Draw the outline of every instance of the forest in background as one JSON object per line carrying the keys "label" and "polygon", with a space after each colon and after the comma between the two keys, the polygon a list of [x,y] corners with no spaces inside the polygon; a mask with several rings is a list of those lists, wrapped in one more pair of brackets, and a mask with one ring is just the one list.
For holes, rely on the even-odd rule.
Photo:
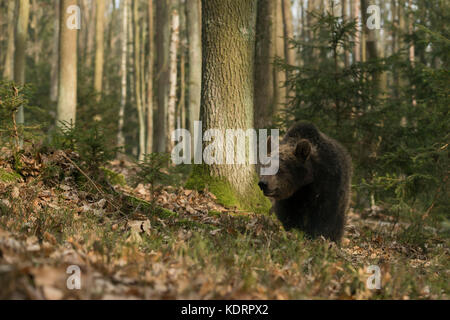
{"label": "forest in background", "polygon": [[[450,35],[448,26],[450,6],[445,0],[339,0],[253,0],[249,1],[179,0],[113,0],[109,1],[69,0],[20,0],[1,2],[0,7],[0,138],[1,147],[0,179],[5,185],[2,228],[23,230],[24,226],[11,227],[8,222],[20,209],[10,205],[18,197],[14,184],[30,185],[28,178],[57,189],[72,175],[72,189],[95,194],[96,202],[107,199],[103,210],[117,214],[144,212],[144,216],[159,211],[154,234],[139,224],[140,237],[160,240],[144,245],[144,252],[156,250],[165,236],[163,217],[170,217],[170,235],[188,241],[177,233],[180,225],[185,233],[192,225],[183,215],[199,209],[183,197],[192,198],[197,207],[208,203],[205,218],[220,219],[208,234],[223,230],[231,237],[248,223],[239,213],[264,213],[251,223],[264,229],[253,236],[261,242],[261,250],[275,227],[265,218],[271,205],[256,188],[254,166],[173,166],[166,164],[175,143],[169,138],[176,128],[194,129],[194,121],[201,120],[204,128],[279,128],[282,134],[296,120],[308,120],[345,145],[353,158],[352,211],[357,226],[368,228],[364,233],[347,237],[353,248],[367,240],[372,245],[384,233],[360,221],[383,220],[393,242],[409,246],[401,259],[438,260],[448,258],[449,210],[448,176]],[[331,259],[328,269],[309,271],[317,280],[302,280],[300,274],[284,276],[280,297],[371,297],[351,276],[344,285],[335,288],[313,287],[331,273],[339,284],[348,272],[340,270],[338,249],[311,243],[312,249],[320,248],[322,255],[312,262],[319,265],[323,259]],[[424,282],[435,280],[440,284],[422,292],[406,280],[377,296],[401,298],[406,291],[408,295],[442,297],[449,289],[442,281],[449,269],[440,263],[437,280],[426,270]],[[248,272],[240,292],[244,297],[263,281],[268,281],[263,297],[276,280]],[[52,230],[43,230],[47,219],[26,232],[53,243],[63,243],[70,237],[64,232],[53,237]],[[296,264],[310,267],[309,251],[281,237],[276,239],[293,255],[302,252]],[[276,261],[254,260],[253,268],[268,264],[277,270],[293,263],[289,253],[273,257]],[[194,235],[188,246],[201,256],[211,255],[216,239],[206,245]],[[79,5],[81,30],[60,27],[72,16],[65,11],[72,5]],[[118,219],[107,223],[127,231],[126,241],[136,228]],[[100,241],[103,254],[110,249],[113,233]],[[225,284],[230,281],[221,279],[225,293],[216,293],[212,297],[233,296]],[[290,292],[292,282],[301,283],[299,292]],[[165,244],[168,251],[178,248],[176,242]],[[372,6],[379,9],[379,29],[373,19],[377,11]],[[224,21],[224,28],[215,28],[214,21]],[[238,246],[245,252],[249,248],[233,242],[228,247]],[[410,271],[396,271],[400,280]],[[90,223],[98,220],[94,207]],[[46,164],[42,155],[52,155]],[[221,215],[231,210],[232,214],[227,218]],[[287,234],[295,239],[302,235]],[[374,253],[367,249],[366,258]],[[71,233],[76,234],[74,221]]]}

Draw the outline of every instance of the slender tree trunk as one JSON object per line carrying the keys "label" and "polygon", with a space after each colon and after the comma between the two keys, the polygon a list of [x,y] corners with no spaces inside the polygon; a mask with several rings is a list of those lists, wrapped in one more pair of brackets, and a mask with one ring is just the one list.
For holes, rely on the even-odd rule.
{"label": "slender tree trunk", "polygon": [[[285,40],[284,35],[283,16],[282,12],[283,12],[282,0],[276,0],[276,7],[275,12],[276,21],[275,26],[276,30],[275,43],[276,56],[284,61],[286,59],[285,52]],[[276,113],[280,108],[283,109],[285,105],[286,101],[286,89],[285,85],[286,79],[286,73],[278,68],[276,68],[275,77],[275,97],[276,101],[274,113]]]}
{"label": "slender tree trunk", "polygon": [[[96,16],[96,36],[95,43],[96,41],[95,58],[94,86],[96,92],[100,94],[102,93],[103,85],[103,77],[104,55],[104,43],[105,7],[105,0],[97,1]],[[97,97],[100,98],[100,96]]]}
{"label": "slender tree trunk", "polygon": [[60,0],[54,0],[54,5],[56,12],[56,18],[54,24],[54,30],[53,41],[52,54],[51,69],[50,100],[53,102],[57,102],[58,96],[58,75],[59,53],[59,43],[60,21],[59,17],[60,13]]}
{"label": "slender tree trunk", "polygon": [[[411,0],[407,0],[406,5],[407,3],[408,11],[407,19],[408,23],[408,33],[411,37],[412,36],[414,31],[414,15],[412,9],[412,5],[411,7],[412,2]],[[410,63],[413,68],[415,67],[415,47],[414,42],[412,39],[409,44],[409,59]],[[412,101],[412,105],[415,107],[417,105],[417,101],[413,95]],[[412,88],[414,92],[415,90],[415,86],[413,84]]]}
{"label": "slender tree trunk", "polygon": [[119,113],[118,132],[117,143],[118,147],[125,147],[125,140],[123,132],[125,108],[127,96],[127,66],[128,26],[128,0],[122,0],[121,6],[123,6],[122,13],[122,30],[121,37],[122,35],[121,44],[121,97]]}
{"label": "slender tree trunk", "polygon": [[91,8],[89,14],[89,20],[87,23],[87,29],[86,27],[87,34],[86,53],[85,57],[86,65],[87,69],[91,70],[92,66],[92,58],[94,54],[95,37],[96,33],[95,29],[96,27],[96,19],[92,18],[96,16],[97,7],[96,2],[98,1],[91,1]]}
{"label": "slender tree trunk", "polygon": [[188,100],[189,118],[189,130],[191,133],[193,139],[194,125],[194,121],[199,120],[200,114],[201,85],[202,69],[202,61],[201,26],[202,22],[201,11],[201,0],[186,0],[186,8],[187,34],[189,46],[188,56],[188,92],[189,96]]}
{"label": "slender tree trunk", "polygon": [[[27,39],[30,9],[30,4],[29,0],[19,0],[19,10],[18,14],[17,27],[15,37],[15,45],[14,68],[14,79],[15,83],[21,85],[25,84],[26,50]],[[24,124],[24,113],[23,106],[20,106],[17,115],[17,124]]]}
{"label": "slender tree trunk", "polygon": [[254,116],[255,128],[267,128],[271,126],[274,106],[274,81],[273,62],[275,50],[275,27],[274,19],[276,1],[270,0],[260,0],[258,3],[258,8],[256,28],[255,72],[255,83],[254,96],[255,100],[254,107]]}
{"label": "slender tree trunk", "polygon": [[167,115],[169,84],[169,60],[170,22],[169,9],[172,4],[172,0],[166,1],[156,1],[156,39],[157,61],[157,71],[156,75],[157,87],[157,95],[158,109],[156,125],[155,140],[155,147],[157,152],[166,152],[166,137]]}
{"label": "slender tree trunk", "polygon": [[[346,22],[348,19],[347,7],[348,3],[347,0],[341,0],[342,6],[341,5],[342,12],[341,16]],[[349,66],[349,53],[347,49],[344,49],[344,66],[347,67]]]}
{"label": "slender tree trunk", "polygon": [[295,65],[295,51],[288,41],[294,38],[292,13],[291,0],[282,0],[282,8],[283,24],[284,46],[286,61],[289,65]]}
{"label": "slender tree trunk", "polygon": [[356,30],[354,42],[355,43],[354,48],[354,61],[356,62],[360,62],[361,60],[361,28],[360,7],[360,0],[352,0],[354,1],[353,6],[353,18],[356,19],[357,24],[356,26]]}
{"label": "slender tree trunk", "polygon": [[133,19],[134,41],[134,63],[135,85],[135,89],[136,105],[138,114],[139,128],[139,148],[138,159],[143,161],[145,152],[145,123],[142,100],[142,90],[141,86],[142,82],[141,79],[142,75],[141,70],[140,41],[140,35],[139,6],[139,1],[133,1]]}
{"label": "slender tree trunk", "polygon": [[177,94],[177,56],[179,44],[179,15],[177,9],[173,8],[171,15],[171,29],[170,54],[169,61],[170,65],[169,70],[169,90],[168,113],[168,123],[166,135],[168,142],[168,152],[171,152],[174,146],[171,137],[172,132],[175,130],[175,122]]}
{"label": "slender tree trunk", "polygon": [[368,60],[376,59],[378,58],[376,38],[376,30],[370,30],[367,26],[367,22],[368,18],[367,14],[368,2],[367,0],[361,0],[361,9],[363,24],[363,33],[365,41],[365,51],[365,58]]}
{"label": "slender tree trunk", "polygon": [[66,22],[69,18],[69,14],[67,12],[67,8],[72,5],[77,5],[77,0],[61,0],[60,9],[60,19],[59,60],[59,80],[58,93],[57,116],[57,125],[61,125],[61,122],[66,122],[75,124],[76,114],[77,92],[77,29],[72,30],[67,27]]}
{"label": "slender tree trunk", "polygon": [[153,72],[154,68],[154,54],[155,50],[154,48],[155,44],[154,39],[154,19],[153,4],[153,0],[148,0],[148,35],[149,47],[147,81],[147,109],[146,107],[147,127],[146,151],[147,155],[153,152],[153,136],[154,132],[153,128],[153,110],[154,106],[153,101],[153,80],[154,76]]}
{"label": "slender tree trunk", "polygon": [[[245,130],[253,127],[253,109],[255,36],[257,0],[202,0],[202,11],[203,21],[202,25],[203,63],[201,113],[201,118],[204,130],[213,129],[224,130],[228,128],[241,129]],[[247,198],[254,190],[255,169],[253,165],[223,165],[213,164],[204,166],[209,176],[215,179],[224,179],[240,198]],[[225,157],[225,150],[219,145],[216,150],[218,155]]]}
{"label": "slender tree trunk", "polygon": [[8,5],[7,28],[7,46],[5,60],[4,68],[3,77],[8,80],[13,80],[14,76],[14,67],[13,69],[14,61],[15,42],[14,27],[16,1],[8,1]]}

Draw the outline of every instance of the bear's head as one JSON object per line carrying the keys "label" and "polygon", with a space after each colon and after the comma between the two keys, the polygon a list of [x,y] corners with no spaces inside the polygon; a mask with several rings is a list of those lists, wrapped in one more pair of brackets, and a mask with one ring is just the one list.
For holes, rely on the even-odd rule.
{"label": "bear's head", "polygon": [[[280,144],[278,158],[279,156],[279,169],[277,173],[273,175],[261,176],[260,180],[258,184],[265,196],[280,200],[289,198],[302,187],[313,182],[313,169],[311,159],[315,150],[309,141],[305,139],[293,139]],[[270,136],[267,143],[270,151]],[[271,155],[275,157],[277,155]]]}

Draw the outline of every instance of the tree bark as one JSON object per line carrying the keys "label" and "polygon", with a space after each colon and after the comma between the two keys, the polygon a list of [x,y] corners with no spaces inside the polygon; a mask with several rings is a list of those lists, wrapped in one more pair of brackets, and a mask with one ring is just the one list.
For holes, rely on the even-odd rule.
{"label": "tree bark", "polygon": [[201,26],[202,22],[201,11],[201,0],[186,0],[186,8],[187,34],[189,47],[188,56],[188,89],[189,129],[193,137],[194,127],[194,121],[199,120],[200,114],[201,87],[202,69],[202,61]]}
{"label": "tree bark", "polygon": [[[16,84],[21,85],[25,84],[26,50],[30,9],[30,4],[29,0],[19,0],[19,8],[17,25],[15,37],[15,44],[14,67],[14,80]],[[20,106],[17,115],[17,124],[24,124],[24,113],[23,106]]]}
{"label": "tree bark", "polygon": [[[276,19],[275,28],[276,28],[275,43],[276,56],[284,61],[286,60],[285,51],[285,44],[284,32],[282,8],[282,0],[276,0],[276,11],[275,15]],[[275,100],[276,100],[274,113],[276,113],[280,108],[284,108],[286,101],[286,89],[285,85],[286,79],[286,73],[278,68],[275,68],[275,82],[274,86],[275,96]]]}
{"label": "tree bark", "polygon": [[141,48],[140,37],[141,29],[140,31],[139,12],[139,1],[133,1],[133,20],[134,42],[134,64],[135,86],[135,91],[136,105],[138,114],[139,130],[139,148],[138,159],[143,161],[145,152],[145,123],[142,100],[142,89],[141,85],[142,83],[141,79],[142,75],[141,70],[141,59],[140,52]]}
{"label": "tree bark", "polygon": [[155,151],[160,152],[166,152],[166,136],[167,116],[169,81],[169,59],[170,25],[169,9],[172,4],[171,0],[166,1],[156,1],[156,39],[157,61],[157,71],[156,75],[158,111],[156,125],[155,140],[154,138],[155,147]]}
{"label": "tree bark", "polygon": [[168,123],[166,135],[167,139],[168,151],[170,153],[174,146],[174,144],[171,138],[171,135],[175,128],[176,123],[175,122],[177,95],[177,56],[179,44],[179,15],[177,9],[173,8],[171,15],[171,38],[170,42],[169,61],[170,65],[169,70],[169,89],[168,112]]}
{"label": "tree bark", "polygon": [[72,30],[67,27],[66,22],[70,16],[67,12],[67,8],[72,5],[77,5],[77,0],[61,0],[60,9],[60,19],[59,60],[59,80],[58,93],[57,116],[57,125],[61,127],[61,122],[66,122],[75,124],[76,116],[77,90],[77,29]]}
{"label": "tree bark", "polygon": [[[96,92],[100,94],[102,93],[103,85],[103,77],[104,55],[104,50],[105,14],[105,0],[97,1],[96,16],[96,36],[95,40],[96,44],[95,53],[95,62],[94,83],[94,87]],[[100,95],[97,97],[100,98]]]}
{"label": "tree bark", "polygon": [[8,36],[4,68],[3,77],[8,80],[13,80],[14,76],[14,67],[13,69],[14,61],[15,42],[14,27],[14,19],[15,13],[16,1],[9,1],[8,4],[7,27],[7,38]]}
{"label": "tree bark", "polygon": [[153,101],[153,97],[154,59],[155,46],[154,37],[154,19],[153,0],[148,0],[148,35],[149,47],[147,79],[147,106],[146,110],[147,124],[146,154],[149,154],[153,152],[153,136],[154,132],[153,119],[153,110],[154,106]]}
{"label": "tree bark", "polygon": [[56,12],[56,18],[54,24],[54,30],[53,41],[52,54],[51,69],[50,100],[53,102],[57,102],[58,96],[58,79],[59,45],[60,19],[60,0],[54,0],[54,5]]}
{"label": "tree bark", "polygon": [[[202,22],[203,65],[201,109],[201,117],[204,131],[211,129],[244,129],[253,128],[254,55],[257,0],[202,0]],[[253,165],[231,165],[211,164],[204,167],[210,177],[217,179],[224,179],[241,198],[249,195],[254,187],[255,169]],[[225,157],[224,149],[217,151]]]}
{"label": "tree bark", "polygon": [[124,122],[124,118],[125,108],[127,96],[127,56],[128,52],[127,48],[128,44],[128,0],[122,0],[121,6],[123,6],[122,13],[122,30],[121,37],[122,35],[121,44],[121,97],[119,113],[118,129],[118,133],[117,142],[118,147],[125,147],[125,140],[123,132]]}
{"label": "tree bark", "polygon": [[353,19],[356,19],[356,29],[354,43],[355,43],[354,47],[354,51],[353,53],[355,62],[360,62],[361,60],[361,29],[360,8],[360,0],[352,0],[354,1],[353,6]]}
{"label": "tree bark", "polygon": [[255,71],[254,108],[254,116],[255,128],[267,128],[271,126],[274,107],[275,102],[274,97],[274,71],[273,62],[275,54],[275,25],[274,21],[275,7],[276,3],[272,0],[259,0],[258,7],[256,29]]}

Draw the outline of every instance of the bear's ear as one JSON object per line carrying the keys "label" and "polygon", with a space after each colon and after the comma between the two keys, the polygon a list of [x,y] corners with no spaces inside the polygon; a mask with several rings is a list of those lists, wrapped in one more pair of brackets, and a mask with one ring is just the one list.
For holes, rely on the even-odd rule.
{"label": "bear's ear", "polygon": [[269,155],[271,152],[271,136],[268,136],[267,141],[267,154]]}
{"label": "bear's ear", "polygon": [[312,149],[311,145],[309,141],[305,139],[301,139],[296,145],[295,150],[295,156],[304,160],[307,160],[311,153],[311,149]]}

